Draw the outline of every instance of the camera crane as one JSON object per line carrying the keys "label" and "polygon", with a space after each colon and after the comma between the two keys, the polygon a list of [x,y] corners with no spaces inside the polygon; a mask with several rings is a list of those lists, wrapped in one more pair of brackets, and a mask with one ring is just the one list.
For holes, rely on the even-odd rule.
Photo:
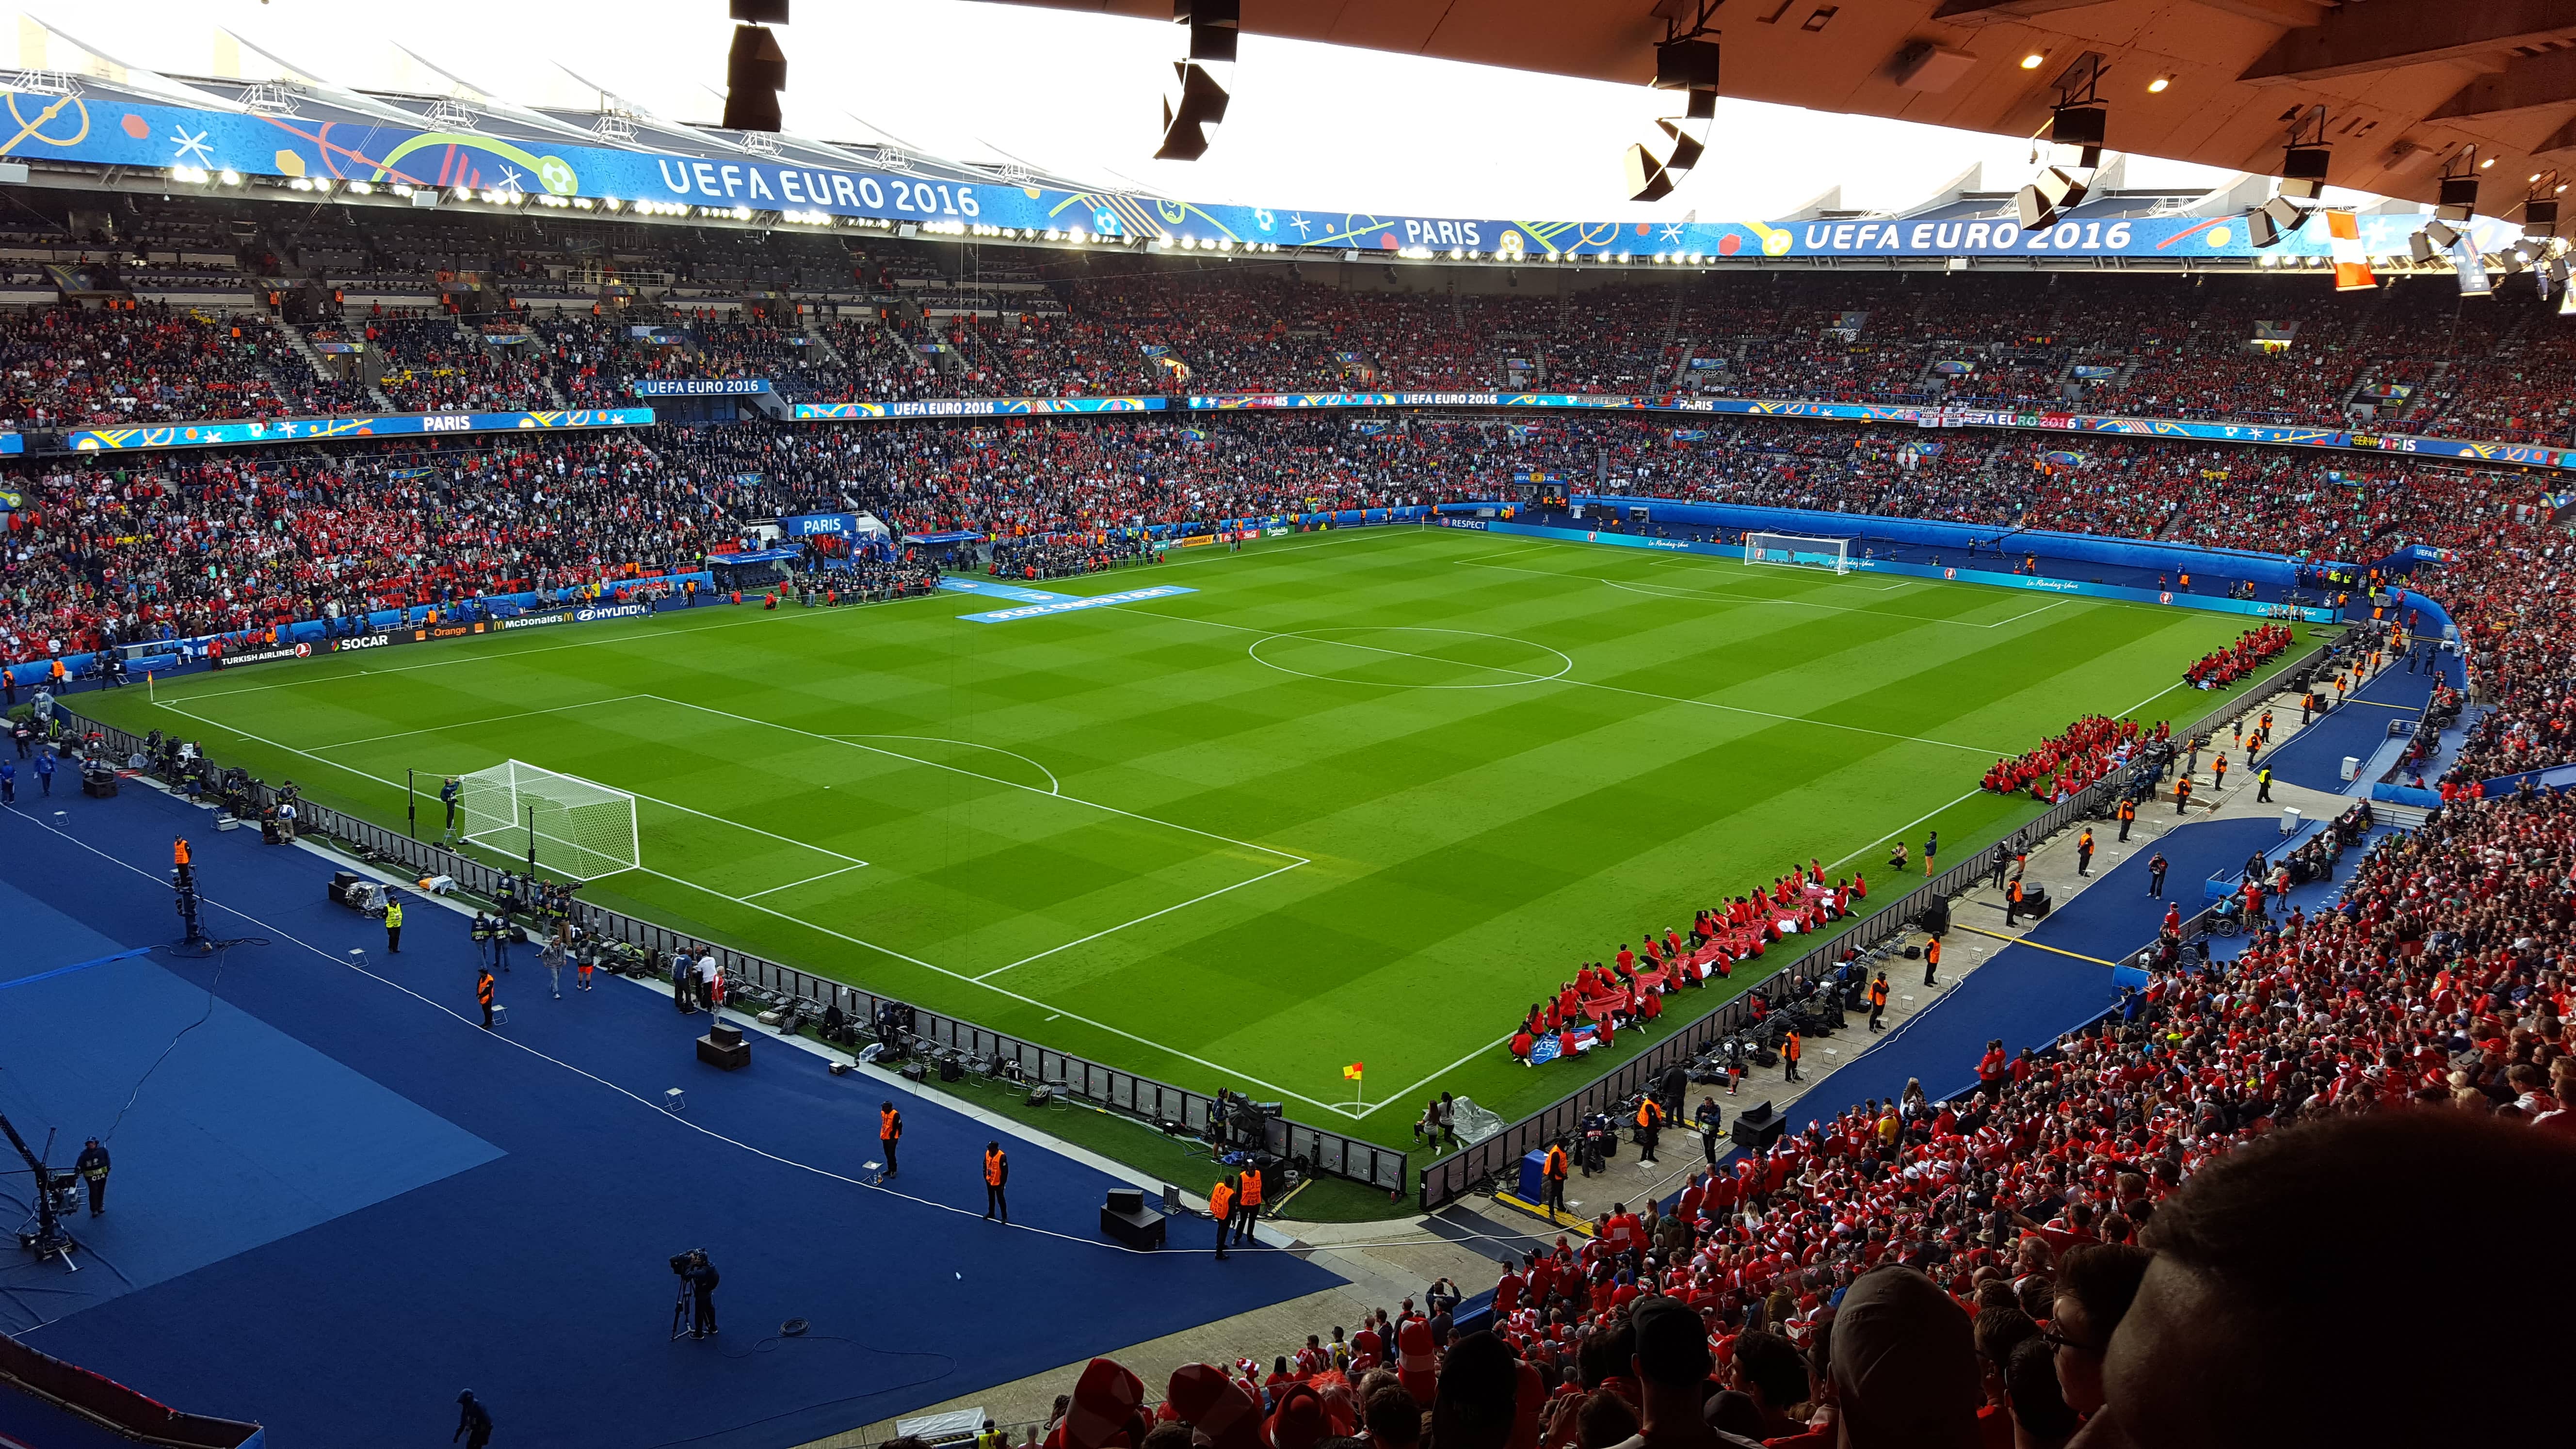
{"label": "camera crane", "polygon": [[[57,1185],[49,1166],[27,1143],[5,1116],[0,1114],[0,1129],[35,1178],[35,1212],[27,1224],[22,1226],[17,1235],[21,1247],[39,1259],[59,1256],[68,1270],[79,1271],[70,1251],[79,1245],[63,1225],[57,1201]],[[48,1152],[52,1142],[48,1134]]]}

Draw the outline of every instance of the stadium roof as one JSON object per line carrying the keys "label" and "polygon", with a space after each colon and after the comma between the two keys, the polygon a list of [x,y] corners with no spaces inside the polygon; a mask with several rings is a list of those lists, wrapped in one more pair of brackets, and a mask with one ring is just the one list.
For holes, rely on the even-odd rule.
{"label": "stadium roof", "polygon": [[[2503,216],[2521,203],[2528,177],[2576,159],[2576,0],[1874,0],[1721,0],[1706,13],[1724,48],[1725,95],[2015,136],[2033,135],[2048,118],[2058,78],[2087,53],[2101,57],[2112,144],[2121,150],[2256,172],[2276,173],[2290,115],[2323,104],[2336,185],[2430,201],[2445,162],[2470,145],[2487,180],[2480,210]],[[1241,0],[1245,32],[1643,85],[1670,16],[1692,25],[1702,0],[1388,0],[1326,5],[1297,0]],[[1170,0],[1006,0],[1002,3],[1168,20]]]}

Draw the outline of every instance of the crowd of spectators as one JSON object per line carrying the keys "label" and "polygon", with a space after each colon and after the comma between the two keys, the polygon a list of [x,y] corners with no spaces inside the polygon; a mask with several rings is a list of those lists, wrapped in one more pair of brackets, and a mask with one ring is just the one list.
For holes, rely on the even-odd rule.
{"label": "crowd of spectators", "polygon": [[[2367,810],[2351,811],[2295,863],[2314,880],[2352,864],[2331,907],[2258,909],[2242,951],[2220,960],[2169,943],[2121,1011],[2040,1051],[1989,1048],[1974,1088],[1943,1100],[1910,1083],[1899,1097],[1856,1103],[1777,1143],[1694,1173],[1672,1200],[1613,1205],[1591,1227],[1503,1269],[1485,1333],[1458,1334],[1456,1292],[1438,1283],[1424,1304],[1235,1382],[1265,1443],[1313,1446],[1347,1415],[1376,1426],[1380,1401],[1439,1417],[1457,1369],[1515,1385],[1491,1405],[1523,1446],[1659,1445],[2316,1445],[2433,1431],[2452,1409],[2432,1387],[2349,1395],[2348,1364],[2411,1323],[2413,1295],[2455,1285],[2461,1244],[2545,1239],[2558,1196],[2576,1190],[2576,939],[2576,795],[2528,794],[2444,807],[2413,834],[2374,834]],[[2537,1330],[2576,1275],[2552,1260],[2547,1293],[2511,1313]],[[1176,1382],[1159,1418],[1206,1427],[1207,1399]],[[1283,1442],[1281,1409],[1315,1395],[1319,1435]],[[2501,1410],[2526,1434],[2555,1419],[2536,1402]]]}

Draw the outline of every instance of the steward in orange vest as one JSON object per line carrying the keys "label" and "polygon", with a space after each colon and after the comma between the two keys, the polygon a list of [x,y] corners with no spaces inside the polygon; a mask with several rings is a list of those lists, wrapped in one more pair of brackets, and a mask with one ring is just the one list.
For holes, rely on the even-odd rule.
{"label": "steward in orange vest", "polygon": [[1005,1190],[1009,1171],[1007,1155],[996,1142],[988,1142],[984,1155],[984,1175],[988,1203],[985,1219],[992,1220],[998,1212],[1000,1222],[1007,1226],[1009,1220]]}

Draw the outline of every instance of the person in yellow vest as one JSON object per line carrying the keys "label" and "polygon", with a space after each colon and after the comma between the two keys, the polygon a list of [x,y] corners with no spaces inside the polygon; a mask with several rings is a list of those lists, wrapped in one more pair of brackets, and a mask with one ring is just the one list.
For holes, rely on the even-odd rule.
{"label": "person in yellow vest", "polygon": [[993,1420],[985,1419],[981,1430],[974,1439],[975,1449],[1007,1449],[1007,1435],[1000,1431]]}
{"label": "person in yellow vest", "polygon": [[2258,802],[2267,803],[2271,801],[2270,790],[2273,776],[2271,767],[2263,766],[2258,773]]}
{"label": "person in yellow vest", "polygon": [[1007,1155],[995,1140],[988,1143],[984,1153],[984,1179],[987,1190],[987,1209],[984,1215],[987,1220],[993,1220],[998,1212],[1000,1222],[1005,1225],[1009,1223],[1005,1188],[1009,1171]]}
{"label": "person in yellow vest", "polygon": [[1257,1166],[1247,1166],[1240,1175],[1236,1206],[1236,1231],[1235,1240],[1238,1244],[1252,1239],[1263,1199],[1263,1174]]}
{"label": "person in yellow vest", "polygon": [[1802,1042],[1796,1030],[1792,1028],[1785,1033],[1781,1047],[1781,1054],[1784,1065],[1784,1080],[1789,1081],[1800,1081],[1798,1066],[1802,1053]]}
{"label": "person in yellow vest", "polygon": [[1641,1101],[1635,1117],[1641,1151],[1639,1162],[1641,1166],[1653,1164],[1664,1114],[1661,1104],[1650,1092]]}
{"label": "person in yellow vest", "polygon": [[1883,1015],[1890,997],[1890,987],[1885,971],[1880,969],[1869,988],[1868,995],[1870,1010],[1868,1026],[1871,1031],[1882,1030]]}
{"label": "person in yellow vest", "polygon": [[1229,1180],[1220,1178],[1211,1189],[1209,1195],[1209,1213],[1217,1228],[1216,1259],[1223,1260],[1226,1256],[1227,1238],[1234,1210],[1235,1194]]}
{"label": "person in yellow vest", "polygon": [[884,1162],[881,1180],[894,1177],[897,1173],[897,1149],[903,1130],[902,1116],[891,1101],[881,1101],[880,1143]]}
{"label": "person in yellow vest", "polygon": [[385,918],[388,954],[398,954],[403,920],[403,907],[398,899],[389,898]]}
{"label": "person in yellow vest", "polygon": [[1570,1167],[1569,1154],[1564,1140],[1560,1138],[1551,1143],[1544,1158],[1543,1173],[1545,1180],[1545,1206],[1551,1214],[1565,1212],[1564,1193]]}

